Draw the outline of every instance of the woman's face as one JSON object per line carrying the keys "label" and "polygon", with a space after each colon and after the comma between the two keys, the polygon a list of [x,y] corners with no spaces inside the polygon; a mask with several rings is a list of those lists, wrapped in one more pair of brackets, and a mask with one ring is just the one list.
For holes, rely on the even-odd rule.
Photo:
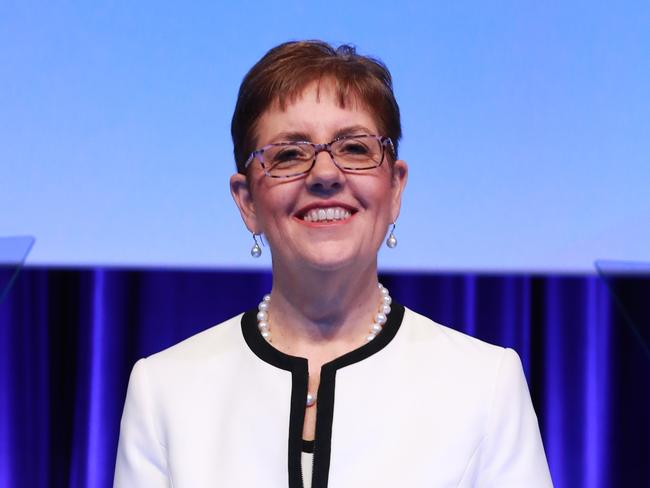
{"label": "woman's face", "polygon": [[[241,173],[231,177],[231,190],[247,226],[251,232],[264,234],[271,248],[275,268],[303,266],[327,270],[334,270],[353,265],[366,266],[375,262],[378,249],[384,239],[389,225],[397,219],[407,175],[406,162],[396,160],[392,172],[387,149],[382,166],[377,168],[353,173],[340,170],[333,162],[327,152],[320,152],[310,173],[298,178],[277,179],[266,176],[257,160],[249,166],[249,182]],[[304,140],[316,143],[327,143],[342,135],[369,134],[380,135],[373,117],[364,107],[353,102],[342,108],[338,103],[332,85],[323,81],[319,88],[316,83],[309,85],[302,95],[282,110],[276,103],[262,115],[257,124],[257,146],[290,140]],[[347,218],[314,222],[310,220],[310,212],[321,210],[343,209],[350,213]]]}

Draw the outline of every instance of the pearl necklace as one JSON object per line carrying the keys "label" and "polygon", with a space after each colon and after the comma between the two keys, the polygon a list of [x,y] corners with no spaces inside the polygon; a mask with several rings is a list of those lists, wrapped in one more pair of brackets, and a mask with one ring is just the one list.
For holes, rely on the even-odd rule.
{"label": "pearl necklace", "polygon": [[[386,323],[388,314],[390,313],[392,300],[388,290],[380,283],[377,284],[381,295],[381,300],[379,309],[373,319],[373,323],[370,326],[368,335],[364,338],[366,343],[372,341],[382,330],[385,323]],[[257,320],[258,322],[258,328],[262,336],[267,342],[271,343],[271,334],[268,319],[268,314],[271,298],[271,294],[266,294],[258,306]],[[313,406],[316,402],[316,396],[308,392],[306,402],[307,407]]]}

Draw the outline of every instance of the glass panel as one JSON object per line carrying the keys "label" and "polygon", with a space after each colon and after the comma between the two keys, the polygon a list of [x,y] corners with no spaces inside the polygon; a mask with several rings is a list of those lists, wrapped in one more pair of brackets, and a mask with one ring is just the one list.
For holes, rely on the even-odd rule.
{"label": "glass panel", "polygon": [[598,260],[594,263],[599,275],[606,285],[614,303],[614,312],[618,312],[623,321],[630,329],[634,337],[639,344],[646,358],[650,361],[650,263],[638,262]]}
{"label": "glass panel", "polygon": [[19,236],[17,237],[0,237],[0,304],[2,303],[16,279],[21,268],[35,241],[34,237],[26,236]]}

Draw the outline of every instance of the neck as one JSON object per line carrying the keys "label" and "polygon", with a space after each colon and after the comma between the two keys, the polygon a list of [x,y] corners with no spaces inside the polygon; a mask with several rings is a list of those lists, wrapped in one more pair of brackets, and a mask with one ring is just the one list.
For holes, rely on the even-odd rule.
{"label": "neck", "polygon": [[377,312],[381,299],[377,284],[377,269],[375,260],[364,269],[327,271],[317,270],[297,270],[277,269],[274,262],[272,298],[269,319],[273,332],[273,345],[290,354],[308,357],[318,354],[327,358],[338,356],[358,347],[363,343],[373,316]]}

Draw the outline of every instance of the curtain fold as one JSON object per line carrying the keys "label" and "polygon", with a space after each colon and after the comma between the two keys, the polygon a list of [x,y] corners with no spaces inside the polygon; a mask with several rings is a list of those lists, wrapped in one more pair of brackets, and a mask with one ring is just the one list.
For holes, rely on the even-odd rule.
{"label": "curtain fold", "polygon": [[[0,309],[0,487],[111,487],[120,418],[130,370],[137,358],[152,354],[227,318],[256,306],[261,296],[271,289],[271,276],[266,272],[28,268],[21,273]],[[625,304],[633,320],[625,316],[603,282],[597,276],[542,275],[389,273],[381,278],[397,301],[439,322],[495,344],[514,348],[521,356],[539,421],[555,486],[571,488],[589,487],[650,486],[650,361],[643,342],[650,319],[650,280],[637,280],[627,288]]]}

